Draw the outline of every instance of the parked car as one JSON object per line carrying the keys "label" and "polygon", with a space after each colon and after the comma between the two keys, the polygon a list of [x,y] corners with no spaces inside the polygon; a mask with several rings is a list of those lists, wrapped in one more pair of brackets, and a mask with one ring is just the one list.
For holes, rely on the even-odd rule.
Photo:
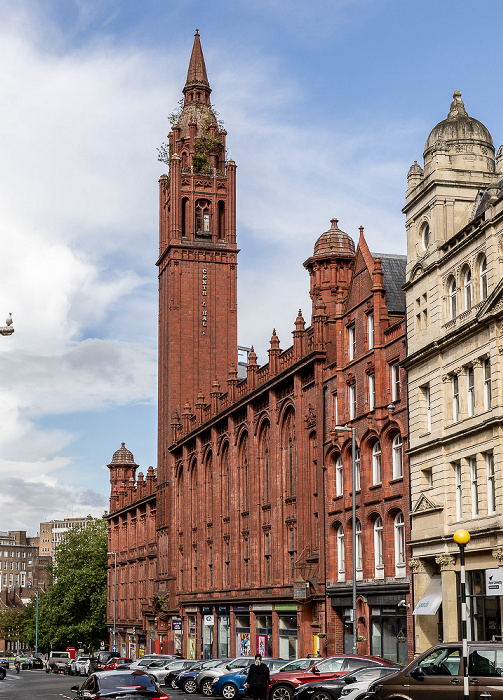
{"label": "parked car", "polygon": [[22,662],[21,667],[23,670],[30,669],[44,669],[44,663],[42,659],[31,656],[28,657]]}
{"label": "parked car", "polygon": [[[182,689],[184,692],[192,694],[197,692],[198,688],[196,680],[200,673],[204,671],[225,665],[231,659],[213,659],[198,663],[192,667],[187,671],[182,672],[177,679],[177,687]],[[210,686],[210,695],[211,693],[211,684]]]}
{"label": "parked car", "polygon": [[131,669],[138,668],[144,669],[150,665],[153,662],[157,660],[169,660],[173,661],[176,657],[172,655],[148,654],[149,655],[144,655],[134,661],[130,666]]}
{"label": "parked car", "polygon": [[4,666],[0,666],[0,680],[3,680],[5,677],[7,672],[5,667]]}
{"label": "parked car", "polygon": [[8,670],[9,666],[9,659],[6,657],[0,657],[0,667],[7,668]]}
{"label": "parked car", "polygon": [[173,689],[175,689],[178,687],[176,682],[179,675],[185,671],[189,670],[197,664],[199,664],[199,662],[195,660],[180,660],[174,661],[167,671],[164,681],[164,685]]}
{"label": "parked car", "polygon": [[212,684],[215,679],[220,676],[249,666],[253,661],[253,657],[237,657],[233,659],[224,660],[224,662],[213,668],[206,669],[202,669],[196,677],[196,688],[192,691],[186,691],[189,692],[195,692],[198,690],[206,696],[208,697],[212,695]]}
{"label": "parked car", "polygon": [[79,676],[84,675],[86,676],[90,674],[91,670],[91,664],[92,660],[90,655],[81,655],[77,657],[74,665],[75,675]]}
{"label": "parked car", "polygon": [[342,654],[332,656],[322,659],[315,659],[315,663],[306,669],[302,668],[291,670],[285,667],[271,677],[271,684],[269,690],[269,700],[292,700],[295,689],[301,685],[315,680],[320,681],[333,679],[364,666],[379,665],[392,665],[396,662],[376,656],[363,656]]}
{"label": "parked car", "polygon": [[[227,700],[234,700],[239,696],[243,696],[247,695],[245,688],[246,678],[251,665],[249,662],[246,667],[229,674],[225,674],[214,679],[212,683],[212,695],[220,696]],[[287,662],[283,659],[273,659],[263,658],[263,663],[269,667],[271,673],[280,670]]]}
{"label": "parked car", "polygon": [[[372,700],[388,700],[405,697],[409,700],[424,700],[430,698],[437,700],[458,700],[463,697],[463,682],[464,674],[461,641],[436,645],[425,652],[401,670],[372,683],[366,696]],[[468,676],[470,692],[470,698],[498,698],[503,696],[503,642],[468,642]]]}
{"label": "parked car", "polygon": [[64,668],[70,659],[70,655],[68,651],[49,651],[49,657],[45,665],[45,669],[46,673],[52,672],[54,673],[58,673],[62,672]]}
{"label": "parked car", "polygon": [[337,700],[341,697],[346,696],[353,689],[358,691],[357,698],[364,697],[368,687],[372,682],[401,668],[401,666],[375,665],[366,666],[363,663],[363,667],[355,671],[350,672],[336,679],[323,681],[315,681],[305,684],[300,685],[294,692],[294,700]]}
{"label": "parked car", "polygon": [[147,673],[139,669],[131,671],[127,669],[123,672],[111,671],[105,671],[91,674],[84,682],[81,687],[73,686],[70,690],[75,694],[73,700],[81,700],[85,698],[89,700],[95,700],[112,697],[116,700],[123,698],[129,700],[133,697],[137,700],[168,700],[168,696],[164,695],[160,689]]}
{"label": "parked car", "polygon": [[146,667],[142,668],[152,676],[159,685],[164,684],[165,677],[172,665],[177,663],[178,671],[183,670],[179,660],[169,659],[153,659]]}
{"label": "parked car", "polygon": [[104,666],[108,663],[111,658],[118,658],[121,656],[119,652],[99,651],[96,658],[96,665],[97,671],[103,670]]}
{"label": "parked car", "polygon": [[115,670],[120,667],[121,669],[125,668],[129,669],[129,665],[133,662],[131,658],[123,657],[115,657],[110,659],[108,663],[103,667],[103,671]]}

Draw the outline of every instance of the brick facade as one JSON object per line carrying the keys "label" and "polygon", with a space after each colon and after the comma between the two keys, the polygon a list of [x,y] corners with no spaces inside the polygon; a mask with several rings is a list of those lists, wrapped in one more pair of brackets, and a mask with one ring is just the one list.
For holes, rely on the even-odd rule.
{"label": "brick facade", "polygon": [[[300,311],[293,325],[293,344],[283,351],[273,330],[267,364],[259,368],[253,348],[249,355],[246,379],[237,378],[236,296],[235,163],[225,160],[225,134],[216,121],[209,100],[210,90],[199,39],[196,33],[184,95],[184,106],[170,136],[170,173],[160,179],[159,321],[159,448],[156,487],[138,485],[132,453],[115,455],[111,465],[111,551],[118,551],[121,587],[120,598],[140,601],[127,612],[121,608],[118,619],[124,651],[131,654],[131,637],[145,635],[146,646],[191,657],[239,655],[259,651],[283,657],[347,650],[347,587],[351,577],[350,504],[348,442],[333,432],[335,422],[349,422],[350,388],[356,381],[355,412],[350,424],[356,428],[361,457],[361,487],[358,491],[358,516],[362,529],[362,569],[358,584],[358,652],[406,657],[410,620],[408,571],[395,554],[408,538],[408,509],[406,400],[404,388],[391,404],[391,365],[404,358],[404,306],[402,288],[405,266],[399,256],[372,257],[361,231],[358,250],[333,219],[331,228],[316,241],[313,256],[305,264],[311,279],[312,312],[308,327]],[[145,501],[147,522],[156,515],[156,535],[150,527],[145,545],[151,545],[157,566],[156,580],[139,584],[138,509]],[[372,448],[380,440],[382,479],[374,485],[370,469]],[[376,518],[382,518],[382,560],[376,576],[374,548]],[[344,527],[345,579],[337,555],[337,526]],[[375,407],[369,406],[367,385],[370,374],[375,374]],[[366,331],[371,313],[374,317],[374,346],[369,349]],[[348,328],[354,323],[354,359],[348,357]],[[392,451],[400,455],[402,472],[393,474]],[[338,495],[337,474],[342,475],[342,495]],[[343,470],[338,472],[337,459],[342,454]],[[336,392],[339,414],[333,413]],[[402,369],[397,379],[405,387]]]}

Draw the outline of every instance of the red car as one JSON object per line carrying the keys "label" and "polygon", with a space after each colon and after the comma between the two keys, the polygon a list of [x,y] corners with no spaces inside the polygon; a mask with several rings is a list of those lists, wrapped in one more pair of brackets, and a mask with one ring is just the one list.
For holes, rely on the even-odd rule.
{"label": "red car", "polygon": [[[377,656],[362,656],[343,654],[317,660],[313,665],[313,658],[295,660],[283,670],[272,674],[269,689],[269,700],[292,700],[295,688],[305,683],[336,678],[364,666],[381,665],[392,665],[397,663]],[[294,666],[295,670],[289,670],[289,666]]]}
{"label": "red car", "polygon": [[102,671],[116,670],[119,666],[122,670],[130,667],[128,665],[132,663],[132,658],[119,657],[115,658],[111,658],[107,664],[103,667]]}

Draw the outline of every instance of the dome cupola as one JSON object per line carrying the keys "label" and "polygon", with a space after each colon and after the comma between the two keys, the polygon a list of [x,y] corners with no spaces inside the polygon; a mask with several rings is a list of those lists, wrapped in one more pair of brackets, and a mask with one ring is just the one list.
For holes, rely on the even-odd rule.
{"label": "dome cupola", "polygon": [[491,135],[486,127],[478,120],[468,115],[459,90],[453,92],[453,98],[447,118],[437,124],[430,133],[426,141],[424,152],[425,175],[438,168],[469,170],[476,170],[493,173],[495,153]]}
{"label": "dome cupola", "polygon": [[315,243],[314,250],[314,258],[337,257],[349,257],[353,258],[355,255],[355,246],[354,242],[349,235],[339,229],[337,218],[331,219],[331,225],[330,229],[322,234]]}

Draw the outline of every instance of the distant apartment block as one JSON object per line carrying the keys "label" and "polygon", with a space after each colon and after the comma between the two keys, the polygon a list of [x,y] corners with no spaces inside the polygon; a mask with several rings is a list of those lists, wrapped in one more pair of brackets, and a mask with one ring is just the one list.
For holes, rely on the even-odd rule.
{"label": "distant apartment block", "polygon": [[16,588],[30,588],[45,585],[49,574],[43,567],[50,561],[49,557],[39,555],[39,537],[26,537],[26,531],[0,531],[0,591],[9,590]]}
{"label": "distant apartment block", "polygon": [[45,555],[53,557],[57,546],[65,534],[72,529],[78,527],[85,526],[89,520],[89,517],[77,517],[73,518],[67,518],[60,520],[52,520],[48,522],[40,523],[40,536],[39,551],[40,555]]}

